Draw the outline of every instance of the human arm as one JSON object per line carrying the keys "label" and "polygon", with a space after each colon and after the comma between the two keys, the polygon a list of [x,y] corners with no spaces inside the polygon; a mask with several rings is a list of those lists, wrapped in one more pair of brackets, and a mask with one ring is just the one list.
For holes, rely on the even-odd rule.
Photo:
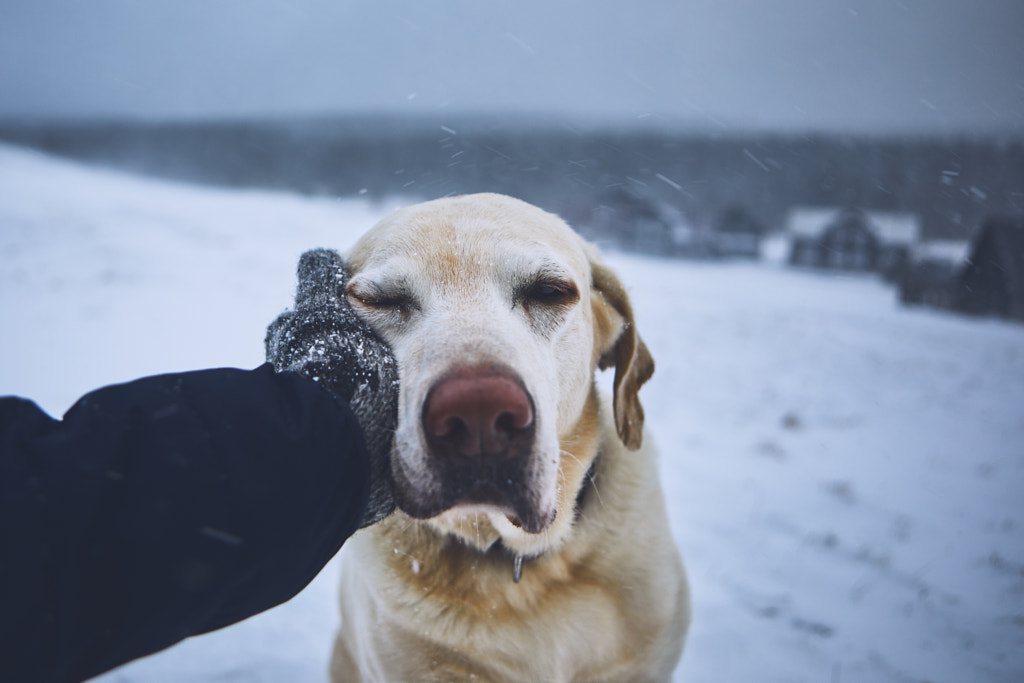
{"label": "human arm", "polygon": [[197,634],[213,630],[282,603],[303,589],[361,522],[369,490],[369,466],[361,432],[352,411],[306,377],[264,366],[252,371],[222,369],[153,377],[98,390],[82,398],[57,422],[26,400],[0,399],[0,677],[5,680],[78,681]]}

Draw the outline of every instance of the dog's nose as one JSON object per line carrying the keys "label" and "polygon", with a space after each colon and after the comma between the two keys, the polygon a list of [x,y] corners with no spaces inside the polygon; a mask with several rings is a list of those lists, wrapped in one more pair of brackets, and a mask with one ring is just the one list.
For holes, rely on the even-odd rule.
{"label": "dog's nose", "polygon": [[527,454],[533,442],[535,419],[533,403],[520,380],[508,370],[491,366],[458,369],[448,374],[431,389],[424,404],[422,418],[424,430],[433,452],[453,460],[503,460]]}

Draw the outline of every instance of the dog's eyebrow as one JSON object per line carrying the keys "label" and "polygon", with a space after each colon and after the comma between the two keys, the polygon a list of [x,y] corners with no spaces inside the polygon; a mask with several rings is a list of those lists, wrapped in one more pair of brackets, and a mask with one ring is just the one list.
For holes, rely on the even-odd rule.
{"label": "dog's eyebrow", "polygon": [[543,262],[545,263],[528,265],[522,264],[513,268],[510,280],[514,294],[518,297],[521,293],[539,283],[547,282],[554,283],[574,283],[574,279],[569,272],[558,264],[553,262]]}
{"label": "dog's eyebrow", "polygon": [[558,262],[550,259],[544,259],[538,262],[530,264],[523,264],[517,270],[518,279],[533,282],[544,279],[559,280],[574,280],[568,269]]}
{"label": "dog's eyebrow", "polygon": [[377,291],[411,290],[411,288],[406,278],[400,274],[392,273],[385,269],[373,269],[364,271],[352,277],[349,284],[360,288],[364,287],[373,289]]}
{"label": "dog's eyebrow", "polygon": [[348,293],[361,299],[365,297],[368,303],[375,303],[381,305],[395,305],[400,304],[415,307],[415,301],[412,288],[404,277],[395,277],[382,273],[364,273],[354,277],[349,283],[346,289]]}

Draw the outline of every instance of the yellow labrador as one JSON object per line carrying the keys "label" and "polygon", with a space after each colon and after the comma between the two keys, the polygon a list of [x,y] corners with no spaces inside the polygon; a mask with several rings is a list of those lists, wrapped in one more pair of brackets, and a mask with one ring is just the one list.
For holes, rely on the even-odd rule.
{"label": "yellow labrador", "polygon": [[[392,470],[398,513],[351,538],[342,554],[341,625],[331,663],[333,681],[668,681],[681,655],[690,617],[689,594],[681,559],[670,535],[654,454],[642,445],[643,415],[637,391],[653,372],[653,361],[637,332],[624,288],[591,247],[557,217],[509,196],[485,194],[437,200],[397,211],[364,235],[349,257],[353,275],[346,292],[359,313],[392,345],[402,378]],[[613,399],[602,399],[595,384],[596,369],[615,367]]]}

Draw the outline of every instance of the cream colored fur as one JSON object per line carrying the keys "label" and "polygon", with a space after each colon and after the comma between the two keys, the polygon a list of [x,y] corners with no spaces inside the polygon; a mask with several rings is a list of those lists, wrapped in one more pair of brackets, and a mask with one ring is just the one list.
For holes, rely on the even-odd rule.
{"label": "cream colored fur", "polygon": [[[535,488],[537,507],[553,512],[553,520],[541,533],[527,533],[501,508],[486,505],[458,506],[429,519],[415,519],[401,511],[350,539],[343,550],[340,629],[330,667],[334,683],[361,681],[667,681],[682,652],[690,617],[689,594],[682,563],[671,538],[654,453],[643,441],[643,413],[637,392],[653,371],[653,362],[637,332],[626,291],[594,250],[557,217],[523,202],[498,195],[473,195],[424,203],[394,213],[366,234],[349,256],[353,272],[348,295],[361,314],[391,344],[399,364],[401,388],[393,467],[403,470],[411,499],[429,498],[434,486],[419,418],[424,398],[437,378],[459,365],[497,363],[517,373],[536,405],[536,440],[528,485]],[[557,307],[522,304],[515,292],[539,277],[577,293]],[[614,397],[602,400],[594,382],[596,370],[615,367]],[[520,583],[512,581],[515,556],[525,557]]]}

